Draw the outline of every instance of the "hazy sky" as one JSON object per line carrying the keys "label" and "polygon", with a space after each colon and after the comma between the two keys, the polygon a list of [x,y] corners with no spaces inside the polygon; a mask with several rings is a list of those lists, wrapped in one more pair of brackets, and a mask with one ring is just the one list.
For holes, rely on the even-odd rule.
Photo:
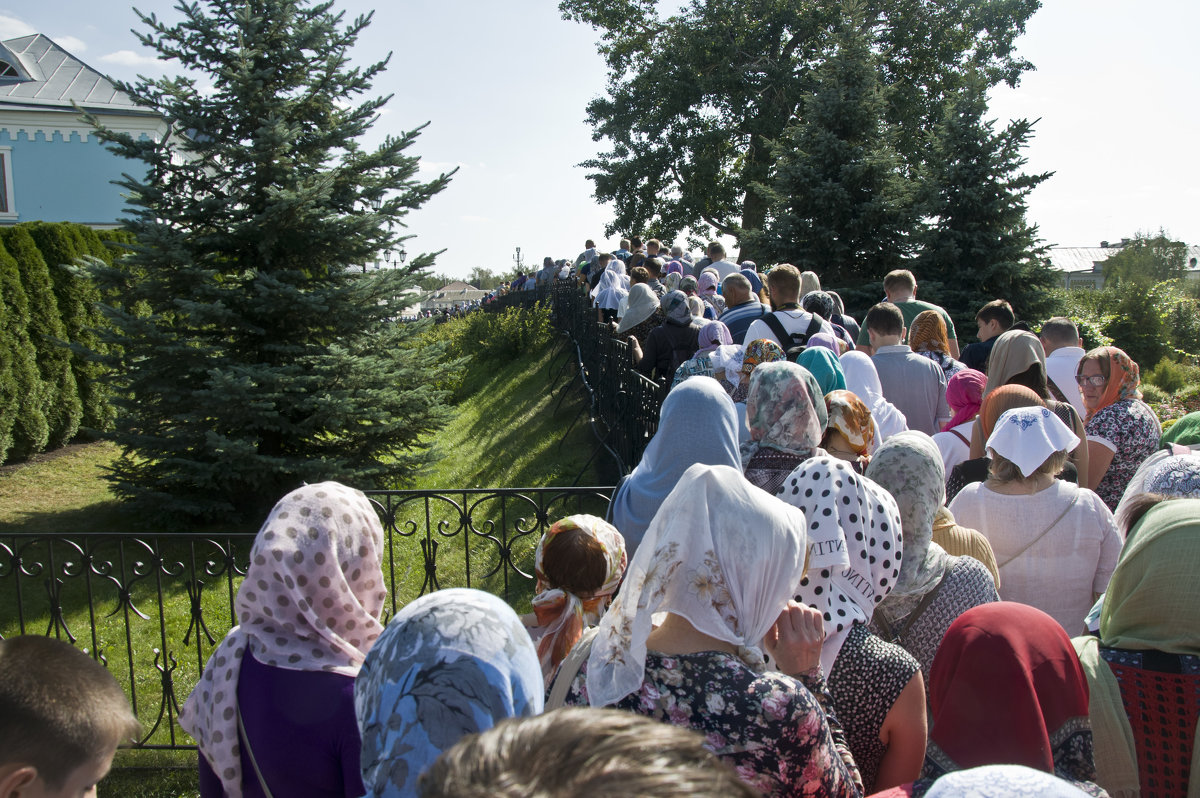
{"label": "hazy sky", "polygon": [[[599,151],[584,120],[586,103],[604,89],[605,75],[592,29],[560,19],[555,0],[395,0],[380,6],[353,53],[357,62],[368,63],[395,51],[390,66],[376,85],[379,94],[394,94],[374,132],[380,137],[430,123],[408,153],[421,156],[425,174],[460,167],[449,187],[408,219],[408,252],[445,250],[435,269],[463,277],[475,266],[507,270],[519,245],[526,264],[537,265],[543,256],[575,257],[589,236],[601,241],[610,209],[595,202],[580,162]],[[1037,65],[1016,90],[995,90],[991,110],[1002,123],[1014,117],[1040,118],[1028,153],[1030,170],[1057,173],[1030,196],[1030,217],[1049,244],[1087,247],[1161,227],[1191,244],[1200,243],[1200,163],[1194,143],[1200,131],[1200,60],[1192,38],[1200,25],[1200,4],[1185,0],[1047,0],[1019,41],[1019,52]],[[123,79],[161,74],[162,69],[128,30],[140,23],[124,2],[73,0],[7,6],[0,0],[0,40],[40,31],[101,72]],[[177,16],[168,0],[142,0],[136,7],[169,20]],[[351,16],[371,10],[368,2],[345,0],[338,4]]]}

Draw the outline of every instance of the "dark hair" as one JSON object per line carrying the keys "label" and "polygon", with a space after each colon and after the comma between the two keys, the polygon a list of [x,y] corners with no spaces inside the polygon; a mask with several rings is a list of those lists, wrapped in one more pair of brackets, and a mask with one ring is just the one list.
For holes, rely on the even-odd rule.
{"label": "dark hair", "polygon": [[132,742],[142,731],[120,686],[110,673],[87,654],[62,641],[38,636],[22,636],[0,641],[0,764],[32,765],[50,790],[60,790],[72,772],[84,764],[107,757],[118,744]]}
{"label": "dark hair", "polygon": [[636,266],[630,270],[629,274],[631,284],[648,283],[651,278],[651,275],[648,269],[643,266]]}
{"label": "dark hair", "polygon": [[603,586],[607,573],[607,563],[604,547],[587,530],[576,528],[562,531],[550,537],[543,545],[542,560],[542,571],[552,587],[561,589],[581,597],[589,596]]}
{"label": "dark hair", "polygon": [[637,236],[632,236],[630,240],[631,242],[631,246],[636,247],[640,247],[642,244],[642,240]]}
{"label": "dark hair", "polygon": [[1052,317],[1042,325],[1040,336],[1047,341],[1062,346],[1076,346],[1079,339],[1078,327],[1068,317]]}
{"label": "dark hair", "polygon": [[904,330],[904,320],[902,312],[893,303],[879,303],[869,309],[864,320],[864,327],[881,335],[902,335]]}
{"label": "dark hair", "polygon": [[1015,322],[1015,314],[1010,304],[1005,300],[998,299],[987,303],[976,314],[976,320],[986,323],[994,321],[999,323],[1004,330],[1010,329]]}
{"label": "dark hair", "polygon": [[732,768],[704,747],[704,739],[695,731],[619,710],[567,707],[532,717],[507,719],[481,734],[466,736],[441,755],[420,778],[419,795],[424,798],[624,798],[750,798],[760,794],[740,779]]}
{"label": "dark hair", "polygon": [[653,277],[657,278],[662,275],[662,270],[665,264],[661,258],[657,257],[651,257],[644,260],[644,265]]}
{"label": "dark hair", "polygon": [[1120,508],[1116,518],[1117,526],[1121,531],[1127,543],[1131,536],[1136,525],[1148,511],[1160,503],[1180,498],[1164,494],[1147,492],[1134,495]]}
{"label": "dark hair", "polygon": [[1029,388],[1043,400],[1050,399],[1051,397],[1044,365],[1040,362],[1035,362],[1026,369],[1010,377],[1005,384],[1012,384],[1019,385]]}

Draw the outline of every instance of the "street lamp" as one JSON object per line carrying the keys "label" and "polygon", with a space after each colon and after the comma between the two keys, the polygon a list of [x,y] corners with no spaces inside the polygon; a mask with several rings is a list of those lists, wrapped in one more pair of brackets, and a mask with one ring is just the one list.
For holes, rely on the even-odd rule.
{"label": "street lamp", "polygon": [[521,272],[522,268],[522,262],[521,249],[518,245],[515,252],[514,259],[516,263],[517,272]]}

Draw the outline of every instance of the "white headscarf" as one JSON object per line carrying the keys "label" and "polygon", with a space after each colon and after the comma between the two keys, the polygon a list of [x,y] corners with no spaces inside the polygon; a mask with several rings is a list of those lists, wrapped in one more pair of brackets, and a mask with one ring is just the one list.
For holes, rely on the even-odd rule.
{"label": "white headscarf", "polygon": [[822,612],[826,634],[820,658],[824,673],[829,674],[840,650],[854,623],[868,623],[876,607],[896,585],[903,558],[900,511],[893,497],[874,481],[856,474],[848,462],[824,454],[805,461],[786,479],[779,495],[784,501],[803,510],[808,523],[809,568],[797,591],[796,599]]}
{"label": "white headscarf", "polygon": [[700,632],[737,646],[742,660],[758,672],[765,667],[759,644],[777,619],[803,575],[805,552],[805,514],[748,483],[735,467],[695,465],[688,469],[661,507],[627,571],[623,589],[601,621],[589,656],[586,678],[589,703],[597,708],[612,704],[640,689],[644,680],[648,638],[654,612],[670,612],[685,618]]}
{"label": "white headscarf", "polygon": [[[620,289],[627,292],[630,286],[629,279],[625,272],[624,264],[619,260],[615,259],[610,262],[594,288],[590,292],[590,296],[598,301],[601,292],[608,289]],[[614,302],[613,308],[617,307]]]}
{"label": "white headscarf", "polygon": [[275,506],[254,541],[249,568],[234,602],[240,624],[232,629],[210,657],[200,681],[180,711],[179,724],[192,735],[230,798],[242,796],[242,773],[236,716],[238,680],[246,648],[263,664],[291,670],[332,672],[354,677],[383,629],[379,620],[387,593],[382,572],[383,530],[378,517],[363,493],[333,481],[305,486],[286,495]]}
{"label": "white headscarf", "polygon": [[1023,407],[1006,410],[998,419],[986,443],[986,447],[1015,464],[1024,477],[1028,477],[1056,452],[1071,451],[1079,444],[1079,438],[1053,413],[1045,407]]}
{"label": "white headscarf", "polygon": [[856,351],[850,351],[840,356],[839,360],[843,370],[848,389],[860,398],[870,410],[875,426],[875,440],[871,448],[872,452],[891,436],[907,430],[907,421],[902,412],[884,398],[879,377],[872,361],[866,354]]}

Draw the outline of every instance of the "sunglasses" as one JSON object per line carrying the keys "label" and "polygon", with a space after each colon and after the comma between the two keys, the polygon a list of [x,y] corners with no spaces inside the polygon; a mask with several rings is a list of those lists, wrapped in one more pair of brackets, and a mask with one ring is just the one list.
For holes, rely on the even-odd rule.
{"label": "sunglasses", "polygon": [[1090,376],[1078,375],[1075,378],[1078,386],[1082,387],[1086,385],[1089,385],[1093,387],[1101,387],[1105,385],[1108,379],[1102,375],[1094,375]]}

